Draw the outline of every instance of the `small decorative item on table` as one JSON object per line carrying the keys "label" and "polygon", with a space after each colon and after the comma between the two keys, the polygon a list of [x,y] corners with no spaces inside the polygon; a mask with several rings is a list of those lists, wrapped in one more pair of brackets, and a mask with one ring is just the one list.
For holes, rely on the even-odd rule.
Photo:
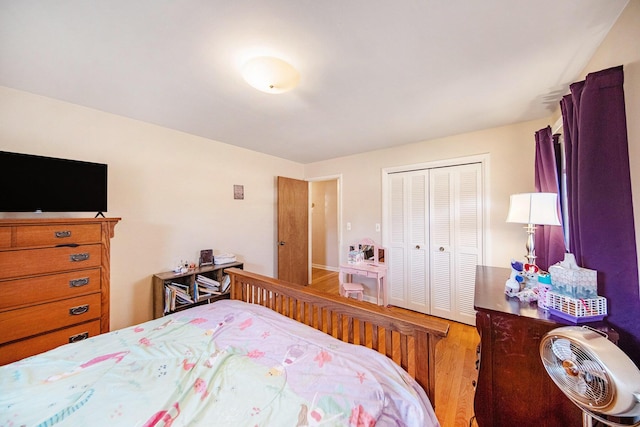
{"label": "small decorative item on table", "polygon": [[524,285],[524,268],[523,263],[512,259],[511,262],[511,269],[510,276],[507,280],[505,284],[505,294],[509,296],[516,296],[522,289]]}
{"label": "small decorative item on table", "polygon": [[601,321],[607,314],[607,301],[605,297],[587,298],[573,298],[553,292],[548,292],[548,309],[551,314],[576,324],[579,323]]}
{"label": "small decorative item on table", "polygon": [[355,264],[360,263],[364,261],[364,254],[361,250],[353,249],[355,250],[350,250],[348,254],[348,263],[351,264]]}
{"label": "small decorative item on table", "polygon": [[205,250],[201,250],[200,253],[199,262],[199,266],[210,265],[214,264],[213,263],[213,250],[211,249],[207,249]]}
{"label": "small decorative item on table", "polygon": [[538,300],[538,306],[543,309],[547,309],[549,305],[549,293],[552,287],[551,284],[551,278],[550,274],[546,272],[540,271],[538,274],[538,284],[537,288]]}

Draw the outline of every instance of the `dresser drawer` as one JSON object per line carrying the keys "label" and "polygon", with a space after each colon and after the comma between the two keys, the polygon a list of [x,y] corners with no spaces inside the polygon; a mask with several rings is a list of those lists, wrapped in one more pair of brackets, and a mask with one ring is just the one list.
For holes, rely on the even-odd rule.
{"label": "dresser drawer", "polygon": [[16,247],[51,246],[66,244],[100,243],[101,239],[101,224],[82,224],[36,225],[28,225],[16,227]]}
{"label": "dresser drawer", "polygon": [[0,227],[0,248],[10,248],[11,246],[11,227]]}
{"label": "dresser drawer", "polygon": [[60,272],[71,270],[101,266],[101,244],[94,244],[92,245],[83,245],[75,247],[64,247],[37,249],[16,250],[0,251],[0,279],[22,277],[26,276]]}
{"label": "dresser drawer", "polygon": [[95,268],[89,270],[85,270],[19,279],[0,281],[0,311],[14,307],[23,306],[63,299],[101,291],[101,268]]}
{"label": "dresser drawer", "polygon": [[7,311],[0,313],[0,343],[8,342],[80,323],[99,318],[101,314],[101,294],[93,294],[50,303],[37,305],[25,308]]}
{"label": "dresser drawer", "polygon": [[62,345],[83,340],[100,334],[100,321],[96,320],[55,331],[46,334],[0,346],[0,366],[9,363],[50,350]]}

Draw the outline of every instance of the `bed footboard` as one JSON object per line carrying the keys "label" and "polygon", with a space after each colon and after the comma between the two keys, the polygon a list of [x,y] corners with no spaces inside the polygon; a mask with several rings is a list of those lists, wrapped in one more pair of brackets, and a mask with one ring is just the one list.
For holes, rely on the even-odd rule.
{"label": "bed footboard", "polygon": [[262,305],[290,318],[333,336],[345,342],[362,345],[386,355],[407,371],[424,389],[435,408],[435,386],[436,344],[443,338],[447,336],[449,324],[443,320],[412,315],[405,312],[364,302],[332,295],[310,288],[290,283],[234,268],[224,270],[231,276],[231,299]]}

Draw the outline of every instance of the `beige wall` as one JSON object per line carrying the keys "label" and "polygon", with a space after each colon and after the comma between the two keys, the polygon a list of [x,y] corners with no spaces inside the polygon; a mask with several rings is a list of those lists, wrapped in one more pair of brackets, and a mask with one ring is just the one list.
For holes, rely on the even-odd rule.
{"label": "beige wall", "polygon": [[[111,324],[113,329],[151,319],[151,277],[153,273],[171,270],[182,258],[196,262],[201,249],[236,253],[239,259],[246,262],[245,268],[268,275],[274,275],[275,245],[275,176],[282,175],[299,179],[303,177],[303,165],[145,123],[10,89],[0,87],[0,150],[107,163],[109,178],[109,217],[122,217],[112,241],[111,300]],[[233,200],[233,184],[244,184],[245,200]],[[28,217],[34,214],[12,214],[0,213],[0,217]]]}
{"label": "beige wall", "polygon": [[[480,155],[489,157],[487,179],[487,217],[485,221],[487,225],[485,263],[489,265],[508,266],[511,258],[524,256],[526,237],[521,225],[505,223],[511,193],[534,191],[534,178],[533,165],[535,153],[534,133],[548,124],[548,120],[538,120],[519,124],[459,135],[321,162],[306,165],[305,174],[308,179],[318,176],[342,173],[342,249],[341,260],[345,260],[347,245],[364,237],[370,237],[383,244],[382,232],[375,232],[375,223],[382,223],[382,169]],[[346,222],[351,222],[351,231],[346,230]]]}

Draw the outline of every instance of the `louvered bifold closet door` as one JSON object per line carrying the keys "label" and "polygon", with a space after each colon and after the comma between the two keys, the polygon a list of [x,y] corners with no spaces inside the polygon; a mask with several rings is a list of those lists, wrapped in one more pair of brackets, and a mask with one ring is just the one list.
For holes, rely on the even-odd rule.
{"label": "louvered bifold closet door", "polygon": [[391,192],[391,233],[389,268],[390,287],[389,304],[425,313],[429,311],[428,256],[428,222],[427,218],[428,200],[428,170],[418,171],[392,175],[390,188]]}
{"label": "louvered bifold closet door", "polygon": [[396,174],[389,177],[390,225],[390,240],[387,245],[387,252],[385,255],[388,271],[387,277],[388,283],[388,303],[395,306],[404,307],[407,299],[407,293],[405,283],[405,272],[406,268],[405,257],[406,252],[405,233],[405,214],[407,209],[405,205],[405,190],[404,188],[405,176],[401,174]]}
{"label": "louvered bifold closet door", "polygon": [[464,165],[431,170],[430,179],[430,224],[431,232],[430,253],[431,273],[430,277],[431,287],[431,305],[430,314],[469,324],[475,324],[475,311],[473,307],[476,265],[482,262],[482,189],[480,164]]}

